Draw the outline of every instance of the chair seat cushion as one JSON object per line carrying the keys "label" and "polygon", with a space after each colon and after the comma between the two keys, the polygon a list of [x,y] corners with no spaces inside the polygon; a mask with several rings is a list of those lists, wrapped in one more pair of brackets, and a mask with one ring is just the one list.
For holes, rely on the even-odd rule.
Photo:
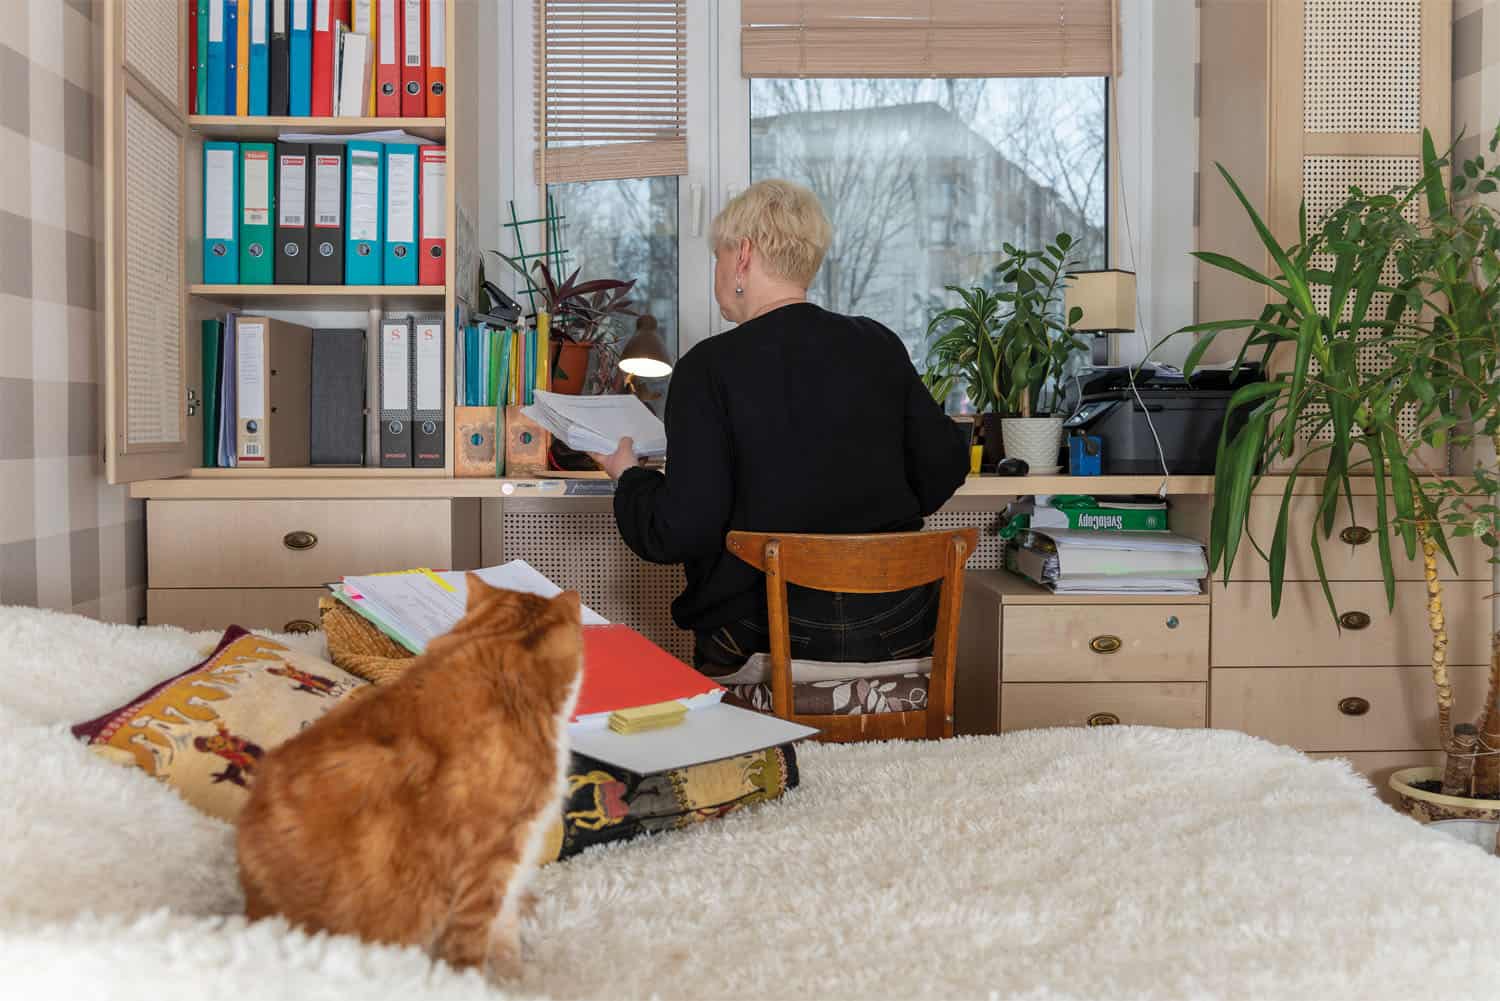
{"label": "chair seat cushion", "polygon": [[[858,715],[922,710],[926,708],[929,677],[926,673],[889,673],[878,676],[823,680],[793,684],[793,711],[800,715]],[[727,685],[729,691],[756,709],[767,712],[772,711],[772,695],[769,681],[764,683]]]}

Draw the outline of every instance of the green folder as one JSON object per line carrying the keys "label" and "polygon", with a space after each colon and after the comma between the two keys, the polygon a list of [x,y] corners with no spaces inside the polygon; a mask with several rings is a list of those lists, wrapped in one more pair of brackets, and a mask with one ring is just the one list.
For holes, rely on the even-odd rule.
{"label": "green folder", "polygon": [[204,319],[201,325],[202,414],[203,418],[202,450],[204,468],[217,467],[218,449],[218,430],[220,426],[220,400],[218,391],[221,379],[221,348],[223,336],[223,322],[216,319]]}
{"label": "green folder", "polygon": [[241,194],[241,224],[239,228],[238,246],[240,255],[239,280],[240,284],[274,284],[275,242],[275,190],[274,165],[277,161],[274,143],[245,142],[240,144]]}

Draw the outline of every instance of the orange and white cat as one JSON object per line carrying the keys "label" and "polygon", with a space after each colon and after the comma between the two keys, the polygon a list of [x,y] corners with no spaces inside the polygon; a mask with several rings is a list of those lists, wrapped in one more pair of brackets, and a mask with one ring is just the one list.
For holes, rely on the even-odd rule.
{"label": "orange and white cat", "polygon": [[569,752],[567,725],[577,697],[583,659],[579,596],[569,591],[551,599],[492,588],[470,574],[466,614],[450,633],[433,641],[404,676],[340,706],[263,758],[238,825],[238,859],[249,918],[279,914],[305,929],[358,935],[365,940],[418,945],[456,967],[482,966],[491,977],[510,977],[520,972],[519,918],[547,831],[560,821]]}

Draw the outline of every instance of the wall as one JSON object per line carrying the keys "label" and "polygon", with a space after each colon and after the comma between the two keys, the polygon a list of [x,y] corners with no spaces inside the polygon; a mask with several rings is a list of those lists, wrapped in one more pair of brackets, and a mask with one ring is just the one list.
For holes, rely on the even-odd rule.
{"label": "wall", "polygon": [[1454,0],[1452,61],[1453,83],[1453,136],[1464,135],[1455,152],[1460,162],[1483,152],[1500,117],[1500,0]]}
{"label": "wall", "polygon": [[143,506],[103,480],[100,433],[103,398],[100,302],[96,281],[95,24],[90,0],[3,0],[0,19],[0,317],[0,482],[0,604],[36,605],[134,623],[143,612],[145,568]]}

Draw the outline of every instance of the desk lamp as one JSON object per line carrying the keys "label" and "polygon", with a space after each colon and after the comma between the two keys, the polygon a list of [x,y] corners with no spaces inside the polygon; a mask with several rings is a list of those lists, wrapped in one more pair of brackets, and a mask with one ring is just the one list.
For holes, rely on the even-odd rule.
{"label": "desk lamp", "polygon": [[1074,328],[1082,333],[1095,334],[1090,361],[1096,366],[1118,363],[1119,353],[1115,339],[1103,335],[1131,332],[1135,330],[1135,312],[1136,286],[1134,273],[1117,269],[1072,272],[1068,274],[1065,295],[1065,313],[1070,316],[1075,306],[1082,310],[1082,316]]}
{"label": "desk lamp", "polygon": [[[637,378],[651,379],[667,377],[673,369],[670,355],[657,330],[657,321],[653,316],[646,314],[638,318],[635,333],[625,346],[618,362],[619,368],[627,374],[626,389],[641,397],[643,388],[634,384]],[[652,398],[660,394],[652,394]]]}

